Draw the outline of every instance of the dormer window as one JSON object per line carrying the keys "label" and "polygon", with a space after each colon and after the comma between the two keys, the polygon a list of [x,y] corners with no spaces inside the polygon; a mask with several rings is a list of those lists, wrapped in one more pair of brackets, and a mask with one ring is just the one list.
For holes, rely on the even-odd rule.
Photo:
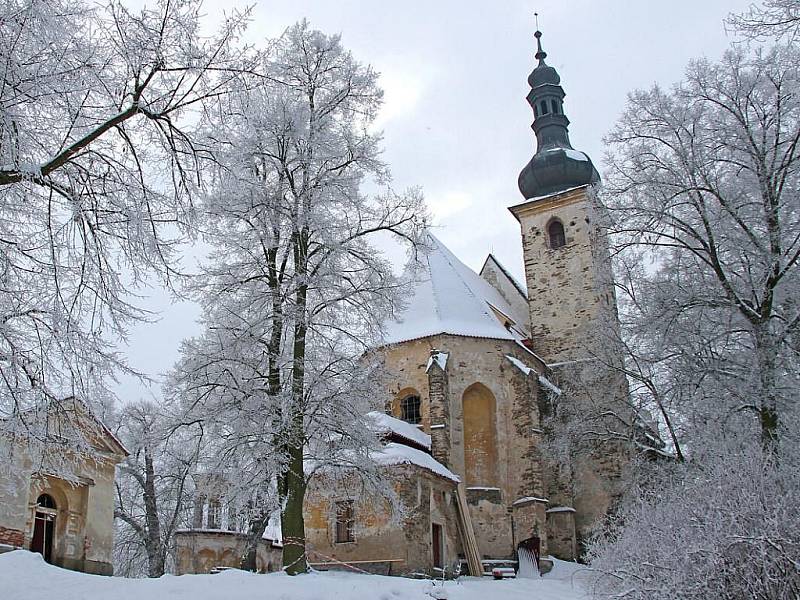
{"label": "dormer window", "polygon": [[559,220],[555,219],[549,224],[547,229],[548,235],[549,247],[552,249],[557,249],[566,245],[565,231],[563,225]]}

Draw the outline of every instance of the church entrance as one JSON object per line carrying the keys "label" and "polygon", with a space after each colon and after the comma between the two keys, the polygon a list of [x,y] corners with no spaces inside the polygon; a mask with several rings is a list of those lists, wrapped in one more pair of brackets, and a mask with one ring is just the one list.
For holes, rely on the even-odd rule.
{"label": "church entrance", "polygon": [[434,523],[432,525],[432,539],[433,561],[433,566],[441,570],[444,566],[443,553],[443,538],[441,525]]}
{"label": "church entrance", "polygon": [[37,500],[33,535],[30,547],[30,551],[42,554],[46,562],[52,563],[53,553],[53,547],[55,539],[55,524],[57,513],[57,509],[56,504],[52,497],[47,494],[41,494]]}

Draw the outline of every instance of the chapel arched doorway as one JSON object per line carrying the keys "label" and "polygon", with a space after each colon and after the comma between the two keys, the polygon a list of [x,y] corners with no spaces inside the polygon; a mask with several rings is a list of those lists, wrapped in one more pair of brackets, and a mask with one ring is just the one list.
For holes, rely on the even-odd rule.
{"label": "chapel arched doorway", "polygon": [[41,494],[37,500],[34,522],[34,529],[30,547],[30,551],[41,553],[47,563],[52,563],[53,555],[53,549],[55,542],[55,529],[57,514],[57,506],[53,497],[48,494]]}

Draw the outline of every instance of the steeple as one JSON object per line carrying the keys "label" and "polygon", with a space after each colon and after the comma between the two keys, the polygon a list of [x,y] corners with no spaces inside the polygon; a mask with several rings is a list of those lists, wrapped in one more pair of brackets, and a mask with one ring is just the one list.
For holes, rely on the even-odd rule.
{"label": "steeple", "polygon": [[534,111],[534,122],[532,126],[537,140],[537,152],[521,172],[518,181],[520,190],[526,199],[547,195],[578,186],[599,181],[599,175],[587,155],[573,149],[569,141],[568,130],[569,121],[564,113],[563,104],[565,93],[560,84],[560,77],[555,68],[546,64],[547,53],[543,50],[541,41],[542,33],[537,30],[534,35],[537,41],[537,53],[535,54],[538,64],[527,78],[531,89],[526,99]]}

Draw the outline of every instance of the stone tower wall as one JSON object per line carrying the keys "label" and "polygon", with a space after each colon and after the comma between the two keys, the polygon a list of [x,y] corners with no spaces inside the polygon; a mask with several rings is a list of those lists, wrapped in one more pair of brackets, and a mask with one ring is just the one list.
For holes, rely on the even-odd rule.
{"label": "stone tower wall", "polygon": [[[594,209],[588,196],[590,188],[586,186],[510,209],[520,221],[522,232],[523,253],[528,290],[532,340],[536,351],[549,363],[574,360],[587,357],[589,348],[587,342],[595,337],[598,324],[602,321],[605,326],[616,327],[616,303],[606,238],[602,229],[598,211]],[[556,249],[550,249],[547,231],[548,226],[554,218],[560,220],[564,227],[566,245]]]}
{"label": "stone tower wall", "polygon": [[[610,410],[620,415],[627,409],[628,389],[624,377],[613,366],[621,363],[623,357],[616,344],[619,328],[607,238],[588,185],[511,208],[521,225],[526,278],[528,286],[533,348],[553,367],[555,377],[564,393],[556,402],[562,404],[561,414],[581,419],[580,412],[591,413],[592,418]],[[552,538],[553,552],[561,558],[574,558],[576,543],[569,529],[574,525],[578,545],[589,536],[593,525],[608,511],[618,493],[619,474],[625,459],[620,446],[600,440],[585,442],[578,440],[571,463],[566,469],[551,463],[545,474],[550,505],[574,508],[577,512],[548,513],[548,528]],[[547,228],[555,218],[564,226],[566,245],[551,249]],[[593,422],[597,430],[603,430],[601,422]],[[611,424],[618,431],[619,422]]]}

